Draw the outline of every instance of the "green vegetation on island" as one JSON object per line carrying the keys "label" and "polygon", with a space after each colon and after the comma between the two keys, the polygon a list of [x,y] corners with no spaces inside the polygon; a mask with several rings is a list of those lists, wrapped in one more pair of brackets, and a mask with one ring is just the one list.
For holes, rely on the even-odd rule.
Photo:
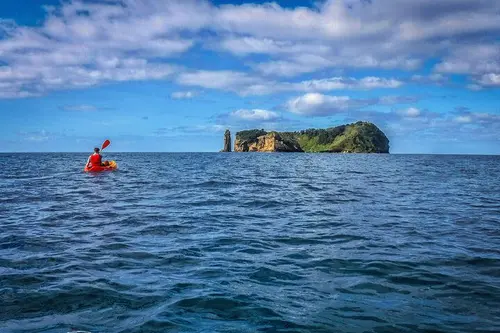
{"label": "green vegetation on island", "polygon": [[[324,129],[310,129],[294,132],[267,132],[263,130],[247,130],[236,133],[236,138],[234,151],[294,151],[336,153],[389,153],[389,141],[385,134],[375,125],[369,122],[364,122],[360,121],[355,123]],[[271,140],[279,142],[279,145],[274,144],[264,143],[265,140],[269,141]],[[272,147],[280,147],[280,150],[275,149]]]}
{"label": "green vegetation on island", "polygon": [[241,131],[236,133],[236,139],[238,140],[245,141],[250,144],[251,143],[257,142],[257,138],[264,135],[268,134],[269,133],[262,129],[261,130],[257,129],[253,129],[251,130],[247,130]]}

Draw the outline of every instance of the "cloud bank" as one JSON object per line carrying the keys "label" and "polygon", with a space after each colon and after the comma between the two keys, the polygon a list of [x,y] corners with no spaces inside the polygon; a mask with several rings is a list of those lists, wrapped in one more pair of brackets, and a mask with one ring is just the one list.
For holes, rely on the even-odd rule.
{"label": "cloud bank", "polygon": [[[111,82],[154,80],[174,80],[180,84],[232,91],[245,95],[291,91],[318,92],[344,87],[348,89],[376,89],[381,86],[396,88],[401,80],[388,78],[361,79],[357,82],[322,79],[317,82],[288,82],[282,80],[330,69],[394,69],[415,72],[427,61],[437,59],[433,73],[467,75],[473,89],[494,88],[500,86],[500,42],[500,2],[488,0],[458,0],[436,1],[379,0],[375,1],[328,0],[309,8],[304,7],[286,8],[275,3],[218,5],[202,0],[130,0],[91,2],[76,0],[47,8],[46,16],[39,26],[22,26],[11,20],[0,20],[0,98],[20,98],[38,96],[57,90],[78,89]],[[223,71],[212,69],[187,68],[179,56],[210,49],[234,56],[248,69],[242,74],[230,69]],[[271,89],[277,81],[279,88]]]}

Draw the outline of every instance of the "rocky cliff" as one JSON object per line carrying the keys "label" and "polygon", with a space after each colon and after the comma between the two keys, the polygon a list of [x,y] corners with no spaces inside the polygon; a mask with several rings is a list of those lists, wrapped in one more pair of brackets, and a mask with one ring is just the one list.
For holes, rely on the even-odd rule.
{"label": "rocky cliff", "polygon": [[234,152],[303,152],[303,151],[297,141],[290,138],[284,138],[277,132],[267,132],[256,130],[252,130],[248,131],[237,132],[234,148]]}
{"label": "rocky cliff", "polygon": [[263,130],[249,130],[236,133],[234,152],[319,152],[342,153],[389,153],[389,141],[385,134],[376,126],[372,123],[359,121],[355,123],[324,129],[311,129],[295,132],[267,132]]}

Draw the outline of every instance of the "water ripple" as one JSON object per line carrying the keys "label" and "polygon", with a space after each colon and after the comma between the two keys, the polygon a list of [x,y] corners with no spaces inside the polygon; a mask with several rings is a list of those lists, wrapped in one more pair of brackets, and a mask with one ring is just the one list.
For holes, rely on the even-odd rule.
{"label": "water ripple", "polygon": [[[442,156],[317,154],[107,154],[107,158],[119,160],[119,172],[91,175],[80,172],[86,154],[0,154],[0,332],[13,332],[282,332],[500,332],[500,176],[500,158],[491,156]],[[149,168],[136,168],[146,159]]]}

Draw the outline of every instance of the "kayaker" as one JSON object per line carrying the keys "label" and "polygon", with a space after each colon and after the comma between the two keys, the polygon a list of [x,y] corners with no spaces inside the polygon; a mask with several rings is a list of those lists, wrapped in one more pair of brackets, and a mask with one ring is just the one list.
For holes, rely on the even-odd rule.
{"label": "kayaker", "polygon": [[98,148],[94,148],[94,153],[90,156],[89,157],[87,163],[87,167],[97,166],[101,166],[105,165],[102,163],[102,157],[100,154],[100,149]]}

